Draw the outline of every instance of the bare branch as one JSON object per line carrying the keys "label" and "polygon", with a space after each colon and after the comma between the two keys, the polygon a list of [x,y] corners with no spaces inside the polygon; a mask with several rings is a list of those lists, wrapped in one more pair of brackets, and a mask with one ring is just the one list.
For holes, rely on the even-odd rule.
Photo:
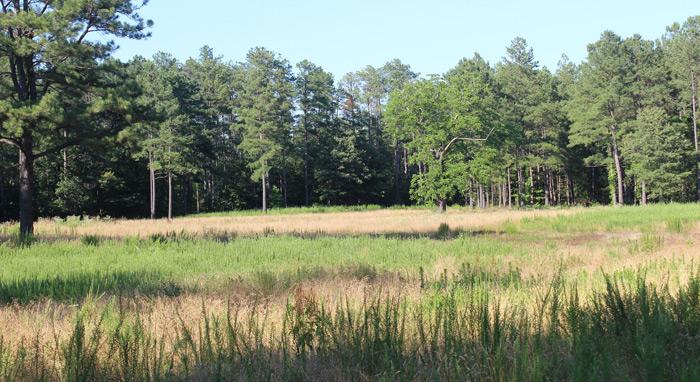
{"label": "bare branch", "polygon": [[444,149],[440,151],[440,157],[442,157],[448,150],[451,146],[453,144],[458,141],[487,141],[488,139],[492,134],[495,130],[494,126],[487,135],[486,137],[482,138],[478,138],[458,137],[454,138],[446,145]]}
{"label": "bare branch", "polygon": [[20,147],[19,142],[9,138],[0,138],[0,143],[3,143],[11,145],[19,148]]}

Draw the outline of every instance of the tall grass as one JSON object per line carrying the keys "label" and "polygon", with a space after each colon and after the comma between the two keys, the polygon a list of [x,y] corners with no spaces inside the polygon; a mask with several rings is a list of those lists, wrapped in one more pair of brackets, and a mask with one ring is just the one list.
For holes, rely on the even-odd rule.
{"label": "tall grass", "polygon": [[85,240],[73,242],[39,242],[27,247],[0,246],[0,301],[20,300],[24,301],[43,297],[69,300],[86,294],[91,288],[107,293],[129,291],[148,294],[173,285],[185,290],[199,287],[210,290],[227,290],[233,280],[240,280],[264,291],[284,290],[300,281],[338,277],[364,278],[368,272],[375,275],[369,279],[386,273],[417,274],[419,267],[429,268],[434,263],[448,254],[467,261],[477,256],[487,256],[495,259],[513,253],[518,254],[520,249],[514,250],[513,245],[490,238],[475,238],[465,237],[456,240],[406,239],[379,237],[323,238],[279,237],[238,238],[228,242],[217,240],[203,240],[180,236],[159,236],[152,239],[104,240],[95,243]]}
{"label": "tall grass", "polygon": [[6,380],[241,380],[474,380],[697,380],[700,376],[700,344],[700,278],[695,276],[675,294],[665,287],[649,285],[640,274],[633,283],[627,283],[608,277],[605,290],[586,299],[581,298],[576,288],[565,288],[556,278],[532,309],[502,304],[497,297],[489,294],[472,294],[463,299],[448,290],[431,304],[410,304],[405,299],[370,296],[359,306],[341,303],[330,308],[307,291],[298,290],[288,303],[281,324],[269,323],[264,312],[256,310],[241,314],[232,304],[224,316],[211,315],[203,307],[199,324],[192,326],[181,320],[174,323],[170,332],[159,336],[149,332],[141,319],[114,306],[98,311],[86,309],[78,313],[69,337],[52,341],[29,338],[17,345],[0,340],[0,377]]}
{"label": "tall grass", "polygon": [[545,232],[552,231],[560,233],[593,232],[617,232],[627,230],[649,230],[659,228],[666,228],[671,232],[682,232],[689,224],[700,222],[700,204],[658,204],[643,206],[629,206],[616,208],[610,207],[593,208],[587,211],[571,215],[561,215],[554,217],[537,217],[524,219],[521,225],[522,229],[531,232],[535,231]]}
{"label": "tall grass", "polygon": [[[331,206],[316,205],[307,207],[273,208],[264,213],[257,209],[220,212],[203,213],[191,215],[188,216],[193,217],[212,217],[255,216],[263,214],[270,215],[288,215],[314,213],[312,214],[325,213],[350,212],[373,211],[385,208],[388,208],[377,205],[338,206]],[[390,207],[393,209],[418,208],[423,208],[421,207],[397,207]]]}
{"label": "tall grass", "polygon": [[698,205],[669,205],[632,208],[595,208],[576,215],[505,221],[500,229],[468,231],[447,221],[423,235],[364,234],[355,236],[293,235],[269,231],[246,238],[212,230],[204,233],[158,233],[140,238],[109,239],[98,235],[61,239],[39,237],[25,244],[10,240],[0,244],[0,327],[0,369],[0,380],[136,381],[153,380],[700,380],[700,283],[692,242],[679,240],[679,234],[697,235]]}
{"label": "tall grass", "polygon": [[136,295],[152,295],[177,296],[184,290],[183,286],[171,281],[163,274],[156,272],[127,272],[116,271],[112,272],[76,273],[51,277],[30,277],[0,280],[0,304],[18,303],[24,304],[43,299],[48,299],[63,302],[80,302],[85,296],[104,294],[131,296]]}

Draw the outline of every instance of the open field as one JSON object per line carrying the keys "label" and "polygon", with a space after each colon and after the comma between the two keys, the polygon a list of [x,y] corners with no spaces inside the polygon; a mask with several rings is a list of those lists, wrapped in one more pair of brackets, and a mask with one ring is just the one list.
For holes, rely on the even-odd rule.
{"label": "open field", "polygon": [[455,209],[443,214],[437,214],[433,209],[417,208],[397,209],[354,211],[344,211],[328,213],[307,212],[303,209],[295,210],[290,214],[278,213],[263,215],[233,214],[229,215],[221,214],[176,218],[169,222],[165,220],[152,221],[148,220],[83,221],[75,220],[66,222],[50,220],[42,220],[36,226],[37,234],[44,237],[78,237],[89,235],[112,238],[135,237],[146,238],[156,234],[181,233],[196,235],[256,235],[261,234],[336,235],[391,234],[420,235],[432,234],[440,224],[446,223],[453,229],[466,231],[483,230],[494,230],[507,221],[518,221],[523,218],[529,218],[565,215],[576,213],[578,209],[562,210],[542,210],[520,211],[495,210],[487,212],[462,209]]}
{"label": "open field", "polygon": [[496,210],[478,212],[456,209],[444,215],[422,209],[279,213],[268,216],[205,216],[162,221],[134,221],[40,222],[38,240],[29,245],[14,241],[10,225],[3,228],[0,255],[0,379],[94,380],[313,379],[317,380],[384,379],[575,380],[697,380],[700,376],[700,280],[699,276],[700,206],[672,204],[641,207],[514,211]]}

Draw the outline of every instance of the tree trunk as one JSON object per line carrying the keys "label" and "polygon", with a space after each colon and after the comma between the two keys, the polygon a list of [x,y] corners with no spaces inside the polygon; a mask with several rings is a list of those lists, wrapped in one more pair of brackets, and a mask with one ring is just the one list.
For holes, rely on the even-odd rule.
{"label": "tree trunk", "polygon": [[267,175],[263,172],[262,179],[262,210],[263,212],[267,212],[267,188],[266,179]]}
{"label": "tree trunk", "polygon": [[[66,176],[67,174],[68,161],[67,158],[67,149],[64,148],[62,151],[63,163],[63,175]],[[63,134],[64,138],[66,138],[67,134],[67,133],[64,129]]]}
{"label": "tree trunk", "polygon": [[403,153],[403,167],[404,175],[407,176],[408,174],[408,166],[409,168],[408,161],[408,149],[405,147],[404,146]]}
{"label": "tree trunk", "polygon": [[304,187],[305,205],[308,206],[310,205],[310,196],[309,173],[309,157],[308,130],[306,118],[306,112],[305,110],[304,123],[304,141],[303,145],[304,153]]}
{"label": "tree trunk", "polygon": [[475,206],[474,199],[475,201],[474,190],[474,182],[472,178],[469,182],[469,206],[470,208],[474,208]]}
{"label": "tree trunk", "polygon": [[33,234],[33,197],[35,180],[34,175],[34,167],[33,140],[31,135],[26,135],[21,138],[21,143],[19,153],[19,206],[20,236],[25,237]]}
{"label": "tree trunk", "polygon": [[207,174],[205,181],[206,190],[207,194],[207,207],[209,211],[213,211],[214,202],[215,198],[214,188],[213,171],[214,165],[213,167],[213,163]]}
{"label": "tree trunk", "polygon": [[624,198],[624,184],[622,164],[616,137],[615,132],[617,130],[613,127],[611,127],[612,151],[615,168],[617,180],[617,202],[621,205],[625,205]]}
{"label": "tree trunk", "polygon": [[523,167],[519,166],[517,168],[517,172],[518,194],[518,206],[520,207],[524,207],[524,178],[522,168]]}
{"label": "tree trunk", "polygon": [[[550,187],[550,180],[549,173],[546,167],[545,167],[543,172],[544,174],[543,190],[544,194],[544,200],[545,206],[550,206],[551,202]],[[539,175],[539,170],[538,173]]]}
{"label": "tree trunk", "polygon": [[499,207],[503,208],[504,206],[505,208],[506,200],[506,190],[505,185],[506,184],[502,183],[500,184],[499,185],[499,193],[500,191],[499,198]]}
{"label": "tree trunk", "polygon": [[438,210],[441,214],[442,213],[446,212],[447,204],[445,203],[447,203],[445,199],[441,199],[437,201],[438,206]]}
{"label": "tree trunk", "polygon": [[193,192],[192,191],[192,184],[191,177],[189,174],[185,179],[185,189],[183,193],[183,206],[184,212],[185,214],[189,214],[191,209],[191,201]]}
{"label": "tree trunk", "polygon": [[557,194],[556,192],[557,200],[557,204],[562,204],[562,179],[560,174],[557,174],[557,184],[556,182],[557,190]]}
{"label": "tree trunk", "polygon": [[201,213],[200,212],[200,202],[199,189],[199,185],[197,182],[195,185],[196,209],[197,214]]}
{"label": "tree trunk", "polygon": [[168,171],[168,220],[170,221],[172,218],[172,173]]}
{"label": "tree trunk", "polygon": [[576,203],[574,187],[574,182],[570,175],[567,173],[566,177],[567,183],[567,201],[570,206]]}
{"label": "tree trunk", "polygon": [[7,217],[7,205],[5,189],[5,180],[3,174],[0,173],[0,222],[4,221]]}
{"label": "tree trunk", "polygon": [[283,199],[284,207],[287,208],[288,206],[288,199],[287,180],[287,174],[286,167],[284,171],[283,169],[282,185],[283,195]]}
{"label": "tree trunk", "polygon": [[481,187],[480,183],[477,182],[476,187],[476,207],[478,208],[482,208],[482,202]]}
{"label": "tree trunk", "polygon": [[508,200],[507,205],[508,208],[512,208],[512,189],[511,174],[511,170],[512,169],[508,168],[507,173],[507,196]]}
{"label": "tree trunk", "polygon": [[394,199],[394,204],[398,205],[402,204],[401,195],[401,152],[400,145],[397,140],[395,144],[394,155],[394,190],[395,194]]}
{"label": "tree trunk", "polygon": [[152,154],[149,153],[149,181],[150,211],[150,219],[155,219],[156,194],[155,185],[155,171],[153,165],[153,161]]}
{"label": "tree trunk", "polygon": [[693,124],[694,142],[696,158],[696,181],[697,193],[698,201],[700,201],[700,149],[698,140],[697,121],[697,80],[694,73],[691,74],[692,104],[692,118]]}
{"label": "tree trunk", "polygon": [[600,201],[597,197],[596,195],[598,191],[598,189],[596,179],[598,175],[597,174],[597,168],[592,166],[591,170],[592,174],[591,181],[591,197],[592,201],[596,201],[596,202]]}
{"label": "tree trunk", "polygon": [[641,204],[646,206],[647,202],[646,182],[642,181],[641,184]]}
{"label": "tree trunk", "polygon": [[534,205],[535,203],[535,197],[534,192],[535,188],[534,183],[534,176],[532,167],[529,167],[530,183],[530,199],[531,205]]}

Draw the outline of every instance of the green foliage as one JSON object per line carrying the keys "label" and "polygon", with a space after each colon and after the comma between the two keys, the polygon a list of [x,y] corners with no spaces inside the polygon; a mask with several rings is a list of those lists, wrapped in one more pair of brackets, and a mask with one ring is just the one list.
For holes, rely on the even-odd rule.
{"label": "green foliage", "polygon": [[[145,38],[149,23],[138,16],[136,2],[115,0],[88,7],[86,2],[31,2],[20,18],[12,20],[14,2],[2,16],[5,77],[0,83],[0,120],[1,164],[16,161],[19,146],[33,153],[33,181],[19,182],[16,166],[0,165],[0,220],[18,219],[20,195],[36,195],[33,205],[39,217],[74,214],[141,217],[151,195],[162,195],[169,177],[172,194],[169,202],[175,215],[255,208],[262,187],[272,206],[425,204],[515,207],[591,204],[685,201],[697,199],[697,154],[695,121],[700,63],[698,16],[670,26],[658,42],[635,35],[624,37],[606,31],[591,45],[587,59],[578,66],[563,56],[556,71],[540,66],[533,49],[524,38],[513,38],[501,61],[491,64],[479,55],[463,59],[443,75],[420,76],[398,59],[348,73],[337,81],[320,66],[303,59],[293,67],[285,58],[264,48],[252,48],[242,63],[232,63],[204,45],[196,57],[180,62],[165,52],[148,59],[136,57],[126,64],[109,58],[117,45],[90,37],[95,30],[122,37]],[[30,83],[15,85],[11,66],[30,64],[37,91],[33,95]],[[165,207],[165,198],[154,197],[154,216]],[[98,13],[91,28],[85,29],[92,11]],[[23,226],[35,219],[24,213]],[[32,32],[11,34],[12,28]]]}
{"label": "green foliage", "polygon": [[413,164],[418,165],[421,170],[412,180],[411,196],[421,203],[439,202],[443,204],[455,194],[465,183],[464,159],[470,157],[469,141],[485,139],[495,127],[488,128],[486,116],[490,110],[483,108],[484,104],[480,94],[486,84],[482,82],[477,73],[468,73],[470,80],[457,81],[458,75],[454,74],[446,80],[441,79],[423,80],[407,85],[400,91],[394,93],[387,108],[387,121],[395,138],[405,142],[410,152],[409,161]]}
{"label": "green foliage", "polygon": [[241,147],[251,159],[250,167],[253,171],[253,178],[257,180],[262,179],[274,165],[281,165],[288,148],[289,132],[291,128],[292,116],[293,83],[290,63],[277,54],[263,48],[254,48],[248,53],[246,61],[240,68],[239,73],[242,77],[241,89],[237,89],[238,94],[237,103],[243,136]]}
{"label": "green foliage", "polygon": [[[10,2],[4,5],[0,17],[2,28],[0,43],[4,60],[3,71],[7,73],[0,82],[0,143],[12,145],[22,153],[18,162],[24,187],[20,187],[20,229],[23,236],[33,232],[33,189],[37,184],[33,169],[35,160],[90,139],[111,135],[129,121],[130,97],[133,92],[124,76],[123,66],[109,57],[117,46],[108,37],[113,36],[138,39],[148,36],[143,30],[152,23],[146,22],[137,14],[139,6],[131,0],[112,0],[96,2],[76,0],[72,1],[42,1]],[[92,35],[98,31],[106,35],[106,39],[92,39]]]}
{"label": "green foliage", "polygon": [[691,220],[687,218],[673,217],[666,220],[666,228],[668,232],[675,233],[682,233],[686,231],[689,227]]}
{"label": "green foliage", "polygon": [[200,107],[194,83],[186,76],[178,62],[170,55],[158,52],[151,61],[136,57],[130,66],[142,90],[142,94],[136,101],[144,114],[141,121],[120,133],[122,140],[127,140],[136,145],[135,159],[149,159],[149,166],[155,171],[178,175],[194,171],[190,149],[195,129],[195,119]]}
{"label": "green foliage", "polygon": [[634,175],[639,182],[644,182],[650,199],[665,202],[682,200],[685,186],[692,173],[692,167],[690,167],[692,152],[692,144],[686,137],[683,131],[685,127],[677,123],[672,123],[661,108],[645,108],[639,113],[636,119],[627,126],[630,132],[627,136],[623,150],[630,163],[630,173]]}
{"label": "green foliage", "polygon": [[90,202],[90,196],[78,177],[65,174],[57,184],[55,191],[55,201],[56,207],[65,213],[84,213]]}
{"label": "green foliage", "polygon": [[92,246],[99,246],[102,241],[102,238],[98,236],[94,235],[88,235],[81,237],[81,242],[83,245]]}

